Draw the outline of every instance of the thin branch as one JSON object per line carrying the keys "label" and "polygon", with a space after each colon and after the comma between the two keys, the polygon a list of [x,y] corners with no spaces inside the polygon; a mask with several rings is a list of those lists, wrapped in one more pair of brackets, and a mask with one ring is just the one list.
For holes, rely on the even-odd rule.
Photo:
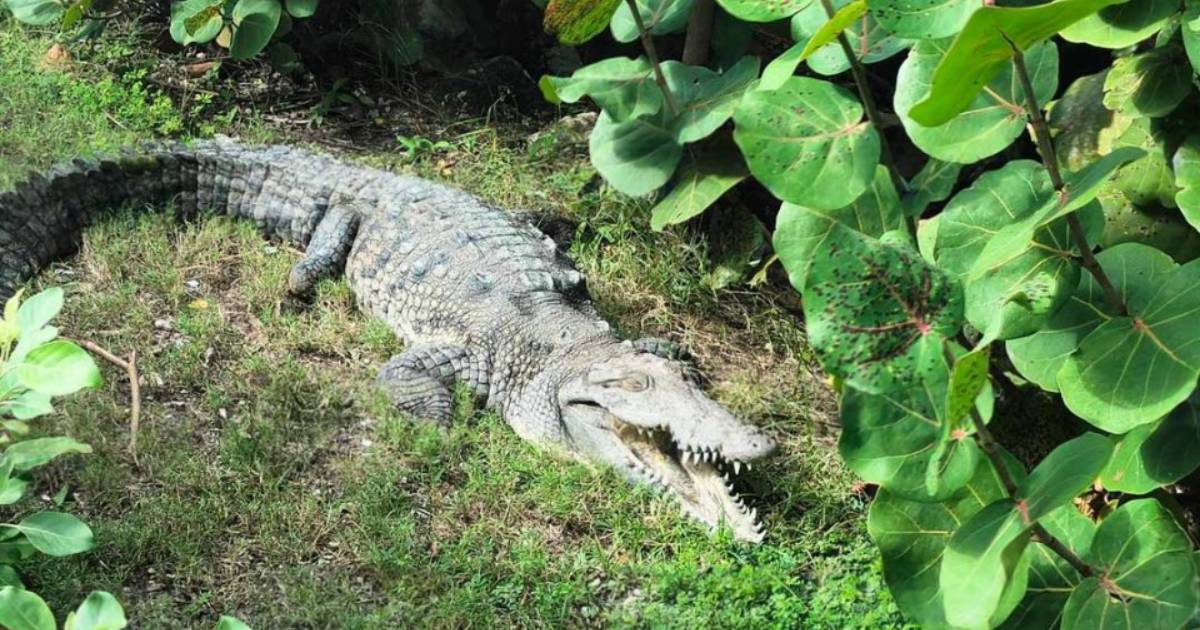
{"label": "thin branch", "polygon": [[[974,438],[988,460],[1005,490],[1006,495],[1011,498],[1016,498],[1018,491],[1018,486],[1009,471],[998,443],[977,410],[972,406],[970,417],[975,431]],[[1098,574],[1095,568],[1086,563],[1073,551],[1050,533],[1039,523],[1034,522],[1030,526],[1033,535],[1041,542],[1074,567],[1082,576],[1087,577]],[[945,341],[942,345],[944,356],[951,366],[956,360],[949,343]]]}
{"label": "thin branch", "polygon": [[[868,120],[875,129],[880,140],[881,150],[881,160],[887,169],[898,192],[903,193],[907,191],[907,184],[898,169],[885,134],[881,115],[869,84],[866,70],[844,33],[838,33],[837,39],[851,67],[851,72]],[[836,12],[830,0],[820,0],[828,18],[832,18]],[[906,214],[905,219],[907,228],[911,235],[916,236],[916,223],[914,218]]]}
{"label": "thin branch", "polygon": [[[1066,199],[1070,192],[1067,188],[1058,167],[1056,154],[1049,128],[1038,103],[1024,59],[1022,51],[1013,41],[1005,36],[1013,52],[1013,65],[1025,95],[1025,103],[1039,153],[1060,200]],[[1081,262],[1102,288],[1107,303],[1119,315],[1126,315],[1128,311],[1119,293],[1094,256],[1091,245],[1087,239],[1085,231],[1077,216],[1072,212],[1066,218],[1074,241],[1080,253]]]}
{"label": "thin branch", "polygon": [[708,61],[714,27],[715,5],[715,0],[696,0],[693,5],[692,11],[687,29],[682,58],[683,63],[698,66],[706,66]]}
{"label": "thin branch", "polygon": [[670,114],[678,114],[680,110],[669,88],[662,70],[660,60],[651,34],[647,28],[638,8],[635,0],[625,0],[631,11],[637,28],[640,34],[640,38],[647,57],[652,65],[657,84],[662,92]]}
{"label": "thin branch", "polygon": [[126,371],[130,384],[130,439],[128,449],[136,461],[137,440],[140,422],[141,399],[139,377],[137,366],[137,354],[135,350],[130,352],[128,359],[124,359],[115,355],[92,341],[82,340],[78,342],[80,346],[97,355],[116,366]]}

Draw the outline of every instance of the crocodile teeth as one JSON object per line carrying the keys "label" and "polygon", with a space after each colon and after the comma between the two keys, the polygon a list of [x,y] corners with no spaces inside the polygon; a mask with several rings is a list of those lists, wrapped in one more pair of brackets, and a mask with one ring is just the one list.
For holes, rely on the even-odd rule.
{"label": "crocodile teeth", "polygon": [[734,474],[740,474],[741,465],[741,462],[736,460],[733,462]]}

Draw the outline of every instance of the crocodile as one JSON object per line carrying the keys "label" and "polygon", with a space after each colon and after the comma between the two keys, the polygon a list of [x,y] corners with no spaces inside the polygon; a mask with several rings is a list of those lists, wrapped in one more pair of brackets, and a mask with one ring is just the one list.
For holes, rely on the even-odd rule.
{"label": "crocodile", "polygon": [[83,229],[107,208],[134,203],[172,210],[182,221],[217,213],[254,222],[266,237],[300,246],[305,253],[290,271],[287,290],[295,296],[310,295],[319,280],[344,274],[361,310],[385,321],[405,343],[405,350],[380,367],[378,381],[397,407],[412,419],[450,425],[455,384],[487,402],[522,439],[590,464],[612,467],[631,481],[652,484],[677,498],[684,512],[711,529],[727,527],[736,539],[758,542],[765,530],[757,515],[734,490],[734,475],[774,451],[775,443],[765,432],[740,420],[705,394],[687,359],[673,343],[655,339],[621,340],[591,304],[583,278],[552,240],[521,215],[494,206],[466,192],[428,180],[361,166],[290,146],[251,146],[225,138],[192,143],[159,143],[61,163],[45,173],[33,175],[0,196],[0,295],[9,295],[47,264],[78,251]]}

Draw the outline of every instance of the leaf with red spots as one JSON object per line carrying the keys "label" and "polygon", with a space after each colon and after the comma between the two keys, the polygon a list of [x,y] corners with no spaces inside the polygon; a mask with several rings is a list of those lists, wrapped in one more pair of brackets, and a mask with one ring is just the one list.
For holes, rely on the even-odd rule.
{"label": "leaf with red spots", "polygon": [[562,44],[575,45],[586,42],[605,30],[622,0],[551,0],[545,10],[543,26],[547,32],[556,36]]}
{"label": "leaf with red spots", "polygon": [[804,308],[810,341],[827,371],[846,380],[847,384],[870,393],[885,393],[917,386],[935,371],[943,360],[942,343],[958,332],[963,320],[963,297],[961,287],[940,271],[927,264],[914,250],[904,246],[891,245],[850,230],[833,230],[818,249],[809,270],[804,297]]}

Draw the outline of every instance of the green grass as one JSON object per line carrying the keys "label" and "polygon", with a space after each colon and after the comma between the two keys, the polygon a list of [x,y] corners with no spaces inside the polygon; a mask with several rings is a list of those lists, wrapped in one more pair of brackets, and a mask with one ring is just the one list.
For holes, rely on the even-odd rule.
{"label": "green grass", "polygon": [[[767,543],[753,547],[703,533],[663,497],[604,472],[555,459],[518,439],[496,416],[461,405],[457,424],[448,432],[410,424],[390,409],[372,385],[373,369],[401,347],[385,327],[360,315],[344,282],[323,283],[313,306],[294,305],[285,298],[286,275],[299,252],[264,242],[250,226],[216,218],[188,226],[127,209],[88,231],[80,256],[44,273],[39,283],[67,287],[63,334],[96,342],[117,353],[138,352],[144,404],[136,458],[129,453],[128,384],[120,371],[105,365],[105,388],[66,401],[38,430],[88,441],[96,453],[66,460],[45,470],[24,510],[39,509],[64,486],[69,489],[63,508],[85,518],[95,529],[98,549],[77,557],[40,559],[22,567],[26,582],[62,612],[95,588],[113,591],[142,628],[210,628],[221,613],[235,614],[258,628],[539,627],[885,628],[901,625],[864,528],[864,502],[819,430],[828,405],[795,322],[769,293],[710,291],[700,279],[707,268],[704,243],[682,234],[648,234],[646,208],[589,185],[593,173],[572,147],[557,147],[552,155],[532,155],[506,130],[482,127],[443,134],[450,146],[402,160],[392,151],[350,157],[446,179],[511,208],[549,209],[582,222],[572,249],[602,309],[624,332],[663,334],[681,339],[697,353],[719,400],[782,437],[782,454],[753,473],[748,484],[770,527]],[[48,39],[0,22],[0,188],[59,158],[162,134],[219,132],[291,142],[286,134],[243,119],[235,126],[200,120],[146,83],[136,37],[115,34],[62,70],[38,69]]]}

